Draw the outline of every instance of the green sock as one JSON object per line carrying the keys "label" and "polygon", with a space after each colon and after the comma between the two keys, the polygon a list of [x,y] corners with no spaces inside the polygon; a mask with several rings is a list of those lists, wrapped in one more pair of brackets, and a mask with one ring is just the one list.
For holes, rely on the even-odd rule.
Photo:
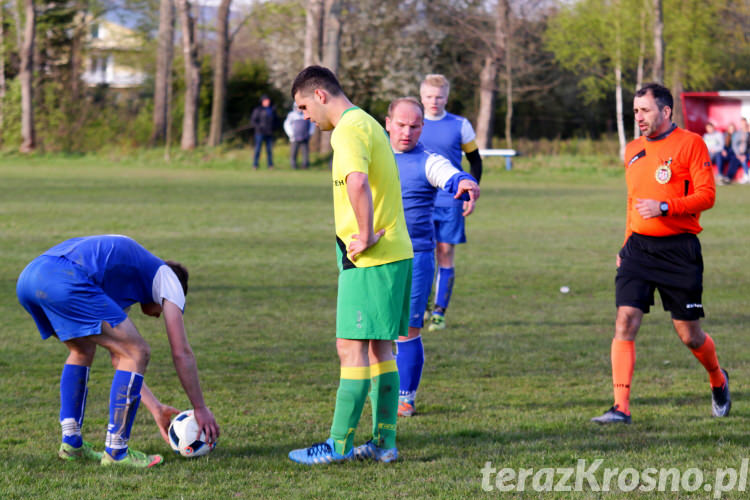
{"label": "green sock", "polygon": [[336,403],[330,436],[334,441],[335,451],[340,454],[345,454],[353,448],[354,433],[358,424],[364,404],[366,400],[370,384],[370,372],[369,367],[342,367],[340,383],[337,393]]}
{"label": "green sock", "polygon": [[395,359],[370,366],[372,388],[370,394],[373,412],[373,441],[378,447],[387,449],[396,447],[396,429],[399,387],[399,376]]}

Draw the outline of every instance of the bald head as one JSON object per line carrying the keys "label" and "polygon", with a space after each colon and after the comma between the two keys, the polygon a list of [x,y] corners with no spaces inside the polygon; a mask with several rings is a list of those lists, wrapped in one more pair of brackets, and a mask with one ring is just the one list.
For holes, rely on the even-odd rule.
{"label": "bald head", "polygon": [[424,123],[423,116],[424,118],[423,108],[419,100],[413,97],[405,97],[394,100],[389,106],[388,115],[386,118],[386,129],[388,132],[391,145],[394,151],[399,152],[407,152],[412,150],[417,145]]}

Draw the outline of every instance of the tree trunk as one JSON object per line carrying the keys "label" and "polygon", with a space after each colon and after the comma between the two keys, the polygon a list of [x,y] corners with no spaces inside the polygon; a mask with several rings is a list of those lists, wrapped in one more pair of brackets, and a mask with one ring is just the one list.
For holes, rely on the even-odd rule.
{"label": "tree trunk", "polygon": [[229,51],[228,22],[231,0],[221,0],[218,13],[217,24],[217,43],[214,73],[214,83],[212,107],[211,124],[208,144],[215,147],[221,144],[224,113]]}
{"label": "tree trunk", "polygon": [[307,4],[306,19],[305,48],[304,46],[304,66],[319,65],[321,61],[321,49],[323,42],[323,12],[324,0],[308,0]]}
{"label": "tree trunk", "polygon": [[33,95],[33,78],[35,31],[36,21],[34,0],[24,0],[25,16],[25,23],[23,40],[20,56],[21,60],[19,78],[21,89],[21,125],[22,143],[19,150],[23,153],[32,152],[36,147],[36,136],[34,122]]}
{"label": "tree trunk", "polygon": [[5,20],[4,13],[4,6],[0,4],[0,148],[4,144],[2,132],[4,129],[4,101],[6,92],[5,69],[5,35],[4,24]]}
{"label": "tree trunk", "polygon": [[72,31],[70,55],[70,86],[71,98],[70,102],[75,103],[79,102],[81,95],[81,86],[82,82],[81,78],[83,57],[83,52],[84,38],[86,34],[88,26],[84,19],[80,19],[74,25]]}
{"label": "tree trunk", "polygon": [[[638,91],[642,87],[643,83],[646,42],[646,5],[644,5],[644,9],[641,10],[640,21],[639,53],[638,57],[636,75],[636,80],[635,91]],[[640,130],[637,121],[634,120],[634,138],[638,138],[640,135]],[[644,2],[648,2],[650,0],[644,0]]]}
{"label": "tree trunk", "polygon": [[662,6],[662,0],[653,0],[654,25],[653,26],[654,52],[654,58],[652,78],[654,82],[663,84],[664,80],[664,43],[663,32],[664,28]]}
{"label": "tree trunk", "polygon": [[11,12],[14,20],[16,36],[16,45],[20,51],[23,44],[23,37],[22,39],[23,30],[20,13],[20,7],[16,1],[15,4],[15,8],[11,9]]}
{"label": "tree trunk", "polygon": [[[320,65],[322,61],[321,56],[324,32],[324,0],[307,0],[306,25],[304,59],[304,66],[316,65]],[[309,146],[312,152],[320,152],[321,148],[321,131],[316,127],[309,141]]]}
{"label": "tree trunk", "polygon": [[191,5],[189,0],[178,0],[178,6],[182,31],[182,40],[185,69],[185,95],[183,125],[181,144],[182,150],[190,150],[195,148],[197,143],[198,107],[200,83],[200,69],[198,61],[197,47],[195,35],[195,23],[191,11]]}
{"label": "tree trunk", "polygon": [[172,82],[171,76],[174,46],[174,37],[175,15],[173,0],[160,0],[158,43],[156,63],[154,97],[153,128],[150,140],[152,146],[166,138],[167,134],[168,118],[167,111],[169,107],[167,99],[168,89]]}
{"label": "tree trunk", "polygon": [[676,66],[674,72],[672,79],[672,93],[674,100],[674,107],[672,117],[672,121],[681,127],[684,127],[684,122],[680,96],[683,91],[682,76],[678,68]]}
{"label": "tree trunk", "polygon": [[495,54],[486,55],[479,79],[479,108],[476,123],[477,144],[480,149],[492,148],[493,122],[493,115],[496,91],[497,61]]}
{"label": "tree trunk", "polygon": [[[622,77],[621,62],[618,57],[615,68],[616,96],[616,117],[619,145],[619,158],[622,159],[624,158],[626,143],[625,131],[623,113]],[[619,57],[619,48],[618,50],[618,55]]]}
{"label": "tree trunk", "polygon": [[513,31],[510,14],[511,12],[507,0],[503,0],[506,2],[507,25],[506,23],[505,50],[505,69],[506,91],[506,111],[505,128],[506,148],[512,148],[512,128],[513,106],[513,85],[512,78],[513,74],[512,57],[512,46],[511,39]]}
{"label": "tree trunk", "polygon": [[[322,64],[329,69],[335,74],[338,72],[340,50],[341,22],[340,18],[341,12],[341,0],[325,0],[323,27],[324,25],[323,39],[323,43],[321,51],[322,55]],[[331,151],[330,139],[331,135],[331,131],[321,132],[320,133],[320,144],[319,151],[323,153],[327,153]]]}
{"label": "tree trunk", "polygon": [[324,23],[323,45],[321,50],[323,65],[328,68],[336,74],[338,72],[340,49],[341,23],[341,0],[325,0]]}

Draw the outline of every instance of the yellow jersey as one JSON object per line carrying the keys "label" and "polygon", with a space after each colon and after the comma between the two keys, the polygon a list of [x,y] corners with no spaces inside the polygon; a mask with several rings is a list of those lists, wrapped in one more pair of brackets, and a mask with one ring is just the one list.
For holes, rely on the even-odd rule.
{"label": "yellow jersey", "polygon": [[[339,264],[341,270],[356,267],[372,267],[414,257],[404,215],[398,170],[388,137],[380,124],[372,117],[361,109],[354,107],[346,110],[330,136],[333,153],[332,171],[335,229],[341,258]],[[349,200],[346,184],[347,175],[354,172],[367,174],[373,200],[373,224],[375,233],[384,228],[386,232],[377,243],[359,255],[354,263],[347,255],[348,246],[359,231],[354,211]]]}

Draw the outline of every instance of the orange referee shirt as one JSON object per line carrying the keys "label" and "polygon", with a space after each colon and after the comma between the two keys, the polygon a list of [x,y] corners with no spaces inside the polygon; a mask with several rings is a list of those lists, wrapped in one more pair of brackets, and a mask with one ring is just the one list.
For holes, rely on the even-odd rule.
{"label": "orange referee shirt", "polygon": [[[642,136],[627,144],[625,155],[626,180],[628,191],[625,242],[633,231],[644,235],[661,237],[686,233],[698,234],[702,229],[699,223],[700,213],[712,207],[715,201],[715,182],[707,147],[700,136],[675,126],[671,131],[659,137],[650,139]],[[667,202],[669,206],[668,215],[644,219],[635,208],[636,199],[650,199]]]}

